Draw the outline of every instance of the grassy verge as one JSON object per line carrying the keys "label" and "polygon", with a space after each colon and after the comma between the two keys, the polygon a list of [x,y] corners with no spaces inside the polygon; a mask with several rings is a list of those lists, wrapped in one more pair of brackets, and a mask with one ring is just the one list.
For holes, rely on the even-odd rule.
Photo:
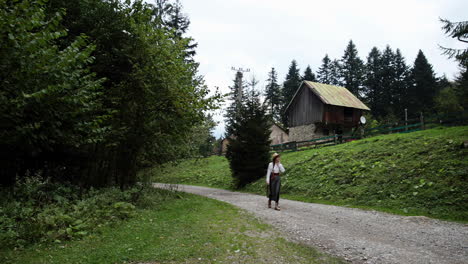
{"label": "grassy verge", "polygon": [[[303,201],[324,203],[357,207],[407,215],[420,215],[449,220],[468,222],[468,149],[461,146],[468,138],[468,126],[461,127],[439,128],[405,134],[383,135],[335,146],[282,154],[282,162],[288,171],[283,175],[282,190],[285,197]],[[153,174],[153,181],[191,184],[232,189],[230,174],[227,161],[222,157],[212,157],[196,161],[186,161],[166,167],[160,175],[151,170],[146,172]],[[261,179],[241,190],[260,194],[264,194],[264,182],[262,174]]]}
{"label": "grassy verge", "polygon": [[86,237],[81,240],[55,244],[38,245],[18,250],[0,250],[0,256],[1,263],[164,263],[300,263],[345,263],[340,260],[319,253],[313,249],[278,238],[278,233],[272,227],[261,223],[250,215],[228,204],[210,199],[188,194],[177,194],[178,196],[167,200],[156,207],[136,210],[137,215],[129,220],[101,228],[99,234]]}

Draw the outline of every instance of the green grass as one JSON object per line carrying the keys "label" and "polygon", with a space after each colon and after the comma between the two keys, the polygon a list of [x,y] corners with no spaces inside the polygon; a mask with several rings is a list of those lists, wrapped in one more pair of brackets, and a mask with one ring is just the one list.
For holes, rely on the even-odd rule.
{"label": "green grass", "polygon": [[[468,139],[468,126],[437,128],[405,134],[383,135],[335,146],[282,154],[282,162],[287,171],[283,176],[282,187],[283,197],[298,200],[372,209],[406,215],[424,215],[430,217],[464,222],[468,222],[468,149],[462,147],[462,143]],[[153,174],[153,181],[190,184],[232,189],[232,184],[228,163],[224,157],[212,157],[196,161],[190,160],[165,167],[161,173],[156,174],[159,168],[145,172]],[[240,191],[264,194],[264,174],[261,179]]]}
{"label": "green grass", "polygon": [[78,241],[70,241],[66,243],[38,245],[19,250],[0,250],[0,263],[134,263],[138,262],[153,263],[269,263],[276,259],[281,263],[345,263],[340,260],[325,255],[305,246],[286,241],[270,226],[262,223],[249,214],[228,204],[203,197],[187,194],[179,194],[178,196],[167,200],[155,208],[138,210],[137,216],[127,221],[101,228],[99,233],[82,239]]}

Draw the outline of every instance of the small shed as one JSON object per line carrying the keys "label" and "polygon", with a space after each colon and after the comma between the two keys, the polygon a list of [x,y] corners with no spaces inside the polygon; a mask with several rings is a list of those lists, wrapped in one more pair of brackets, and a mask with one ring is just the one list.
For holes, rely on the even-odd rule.
{"label": "small shed", "polygon": [[289,124],[289,141],[296,141],[307,140],[332,134],[339,134],[349,132],[354,127],[358,126],[360,117],[364,111],[369,111],[370,109],[346,88],[338,86],[307,81],[303,81],[285,110],[288,116]]}
{"label": "small shed", "polygon": [[283,128],[279,125],[275,123],[271,126],[271,133],[270,135],[271,145],[275,145],[284,143],[289,141],[289,136],[285,129]]}

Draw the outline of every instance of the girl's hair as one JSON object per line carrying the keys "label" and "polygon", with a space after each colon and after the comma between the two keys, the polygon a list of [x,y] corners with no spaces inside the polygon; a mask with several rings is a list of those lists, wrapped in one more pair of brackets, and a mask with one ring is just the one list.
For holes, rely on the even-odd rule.
{"label": "girl's hair", "polygon": [[278,157],[279,159],[280,155],[278,155],[276,156],[272,159],[273,164],[277,163],[275,162]]}

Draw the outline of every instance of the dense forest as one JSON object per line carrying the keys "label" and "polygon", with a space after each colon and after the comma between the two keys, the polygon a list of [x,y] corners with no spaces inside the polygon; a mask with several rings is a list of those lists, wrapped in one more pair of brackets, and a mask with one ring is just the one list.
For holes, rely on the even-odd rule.
{"label": "dense forest", "polygon": [[123,189],[135,183],[138,169],[150,165],[159,164],[181,158],[200,155],[212,148],[206,146],[211,140],[210,130],[214,124],[207,112],[215,108],[220,98],[218,93],[208,97],[209,91],[198,71],[198,65],[194,60],[196,44],[193,39],[185,35],[190,23],[178,1],[159,0],[152,4],[141,1],[96,0],[78,1],[56,0],[45,1],[37,0],[10,1],[0,0],[0,55],[0,135],[1,185],[11,185],[18,179],[26,175],[36,175],[77,184],[83,187],[117,185]]}

